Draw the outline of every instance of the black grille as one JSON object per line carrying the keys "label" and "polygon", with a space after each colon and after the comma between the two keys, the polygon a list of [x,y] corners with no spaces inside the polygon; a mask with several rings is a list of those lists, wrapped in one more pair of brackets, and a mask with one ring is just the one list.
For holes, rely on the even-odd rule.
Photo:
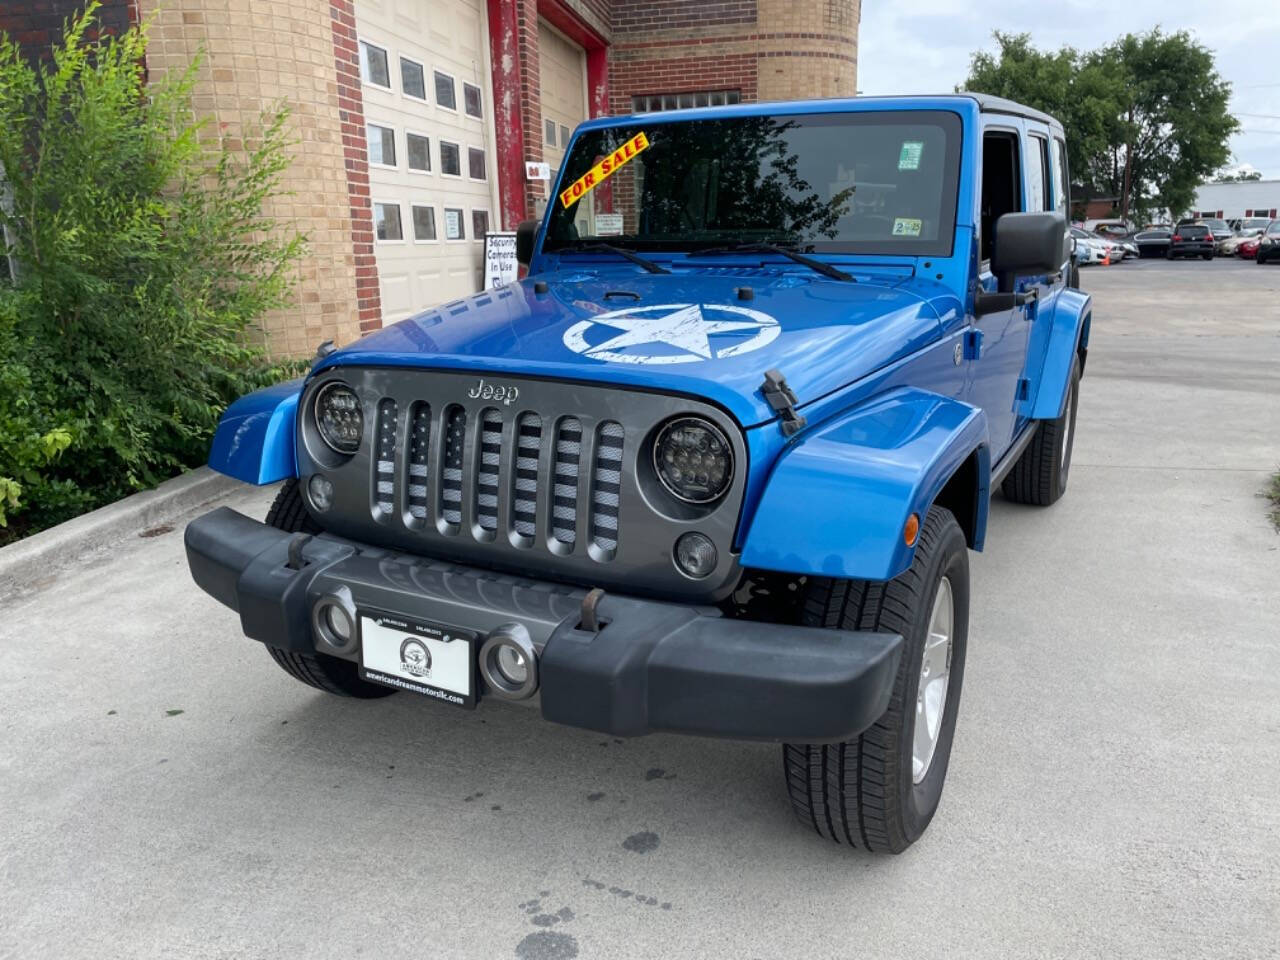
{"label": "black grille", "polygon": [[[377,448],[373,494],[374,513],[382,523],[393,521],[398,483],[403,486],[402,521],[407,528],[459,535],[468,524],[473,538],[527,551],[541,543],[566,556],[585,543],[593,546],[589,554],[600,563],[612,560],[618,550],[621,483],[625,434],[617,421],[604,421],[586,429],[578,417],[568,416],[553,420],[536,412],[490,407],[470,410],[457,403],[436,409],[424,400],[409,404],[402,451],[397,450],[397,405],[389,398],[378,403]],[[586,492],[588,515],[579,515],[579,495]]]}

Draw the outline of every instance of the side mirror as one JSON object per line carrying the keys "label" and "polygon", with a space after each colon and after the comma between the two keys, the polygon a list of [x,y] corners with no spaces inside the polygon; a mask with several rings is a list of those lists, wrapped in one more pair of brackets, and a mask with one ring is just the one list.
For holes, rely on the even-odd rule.
{"label": "side mirror", "polygon": [[518,264],[528,267],[532,259],[539,222],[531,220],[519,223],[516,233],[516,256]]}
{"label": "side mirror", "polygon": [[1007,213],[997,219],[990,266],[998,281],[998,289],[1003,292],[1012,292],[1016,278],[1021,275],[1051,275],[1060,272],[1067,234],[1065,217],[1057,212]]}

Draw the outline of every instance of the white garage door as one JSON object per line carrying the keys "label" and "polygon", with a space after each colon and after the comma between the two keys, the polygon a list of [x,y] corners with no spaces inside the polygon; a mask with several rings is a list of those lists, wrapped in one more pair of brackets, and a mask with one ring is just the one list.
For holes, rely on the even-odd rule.
{"label": "white garage door", "polygon": [[428,307],[474,292],[482,287],[483,239],[497,209],[486,25],[483,0],[358,0],[356,6],[375,231],[375,250],[380,282],[383,323],[391,323]]}
{"label": "white garage door", "polygon": [[544,159],[552,168],[552,183],[554,183],[572,130],[587,118],[587,100],[585,54],[583,50],[545,21],[540,19],[538,42],[540,73],[540,94],[543,127]]}

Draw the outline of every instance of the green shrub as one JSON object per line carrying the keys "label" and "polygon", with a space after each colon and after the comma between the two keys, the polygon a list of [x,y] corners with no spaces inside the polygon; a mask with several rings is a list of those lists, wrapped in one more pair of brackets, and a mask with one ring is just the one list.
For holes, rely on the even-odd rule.
{"label": "green shrub", "polygon": [[0,522],[29,532],[167,478],[204,460],[217,418],[230,399],[284,375],[270,366],[250,331],[264,312],[287,304],[304,240],[263,215],[264,203],[277,193],[286,161],[286,110],[264,114],[260,135],[239,154],[223,150],[192,112],[190,97],[198,65],[145,82],[146,23],[115,38],[87,39],[97,5],[69,24],[49,63],[34,68],[9,38],[0,33],[0,165],[8,194],[1,213],[17,268],[13,283],[0,283]]}

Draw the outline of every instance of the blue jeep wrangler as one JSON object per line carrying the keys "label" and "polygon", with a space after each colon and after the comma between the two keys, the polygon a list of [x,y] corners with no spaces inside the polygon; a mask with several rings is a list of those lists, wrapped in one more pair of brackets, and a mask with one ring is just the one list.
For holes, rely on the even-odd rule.
{"label": "blue jeep wrangler", "polygon": [[592,120],[575,131],[544,218],[517,231],[525,279],[426,311],[339,350],[321,351],[308,377],[242,398],[228,410],[214,438],[211,466],[253,484],[284,482],[264,524],[223,506],[189,524],[185,544],[195,583],[239,614],[242,628],[292,677],[330,693],[371,699],[404,690],[467,709],[489,699],[533,704],[547,720],[626,738],[659,731],[781,742],[787,788],[799,820],[822,835],[849,846],[899,853],[923,834],[941,798],[962,687],[970,600],[968,550],[982,549],[992,490],[1018,503],[1052,505],[1066,487],[1092,305],[1071,283],[1063,127],[1046,115],[1002,99],[957,95],[760,104]]}

